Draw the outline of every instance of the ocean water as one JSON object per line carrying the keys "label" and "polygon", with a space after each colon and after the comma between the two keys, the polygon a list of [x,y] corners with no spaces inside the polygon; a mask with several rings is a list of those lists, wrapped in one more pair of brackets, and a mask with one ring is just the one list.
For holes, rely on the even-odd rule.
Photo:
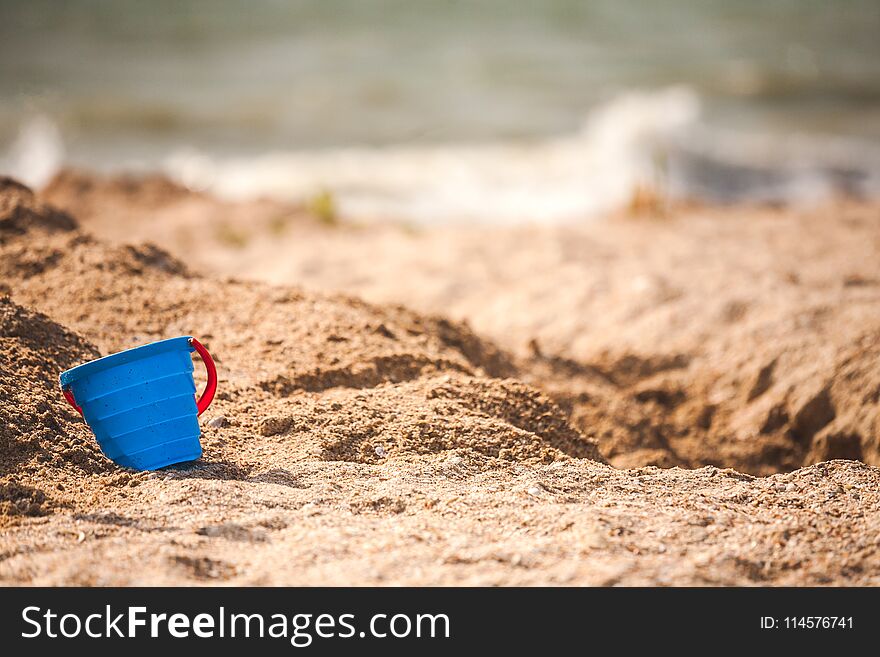
{"label": "ocean water", "polygon": [[297,201],[330,191],[344,216],[422,221],[575,221],[627,202],[637,187],[652,186],[672,196],[695,196],[722,202],[747,200],[807,203],[838,193],[880,197],[880,3],[875,0],[703,0],[469,1],[339,0],[335,1],[127,0],[0,0],[0,169],[40,186],[63,164],[106,170],[159,170],[188,185],[237,199],[265,195]]}

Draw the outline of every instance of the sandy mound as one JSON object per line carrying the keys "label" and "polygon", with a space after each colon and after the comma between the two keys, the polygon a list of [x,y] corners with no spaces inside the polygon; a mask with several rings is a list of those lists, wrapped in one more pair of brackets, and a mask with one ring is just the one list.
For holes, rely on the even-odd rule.
{"label": "sandy mound", "polygon": [[513,380],[501,381],[447,374],[440,378],[430,377],[395,385],[382,385],[366,391],[337,388],[321,396],[303,396],[292,401],[285,414],[267,418],[260,423],[257,431],[264,436],[300,437],[301,444],[315,458],[380,464],[388,457],[410,454],[429,454],[458,449],[470,449],[481,454],[519,462],[550,462],[568,456],[601,460],[595,446],[570,427],[558,407],[532,388]]}
{"label": "sandy mound", "polygon": [[106,460],[101,456],[93,439],[76,414],[59,396],[57,376],[61,371],[98,355],[96,349],[81,338],[41,315],[17,306],[7,298],[0,297],[0,524],[5,524],[11,517],[41,515],[63,497],[63,480],[108,470]]}
{"label": "sandy mound", "polygon": [[[222,363],[229,384],[255,385],[282,396],[298,390],[315,391],[337,386],[370,387],[386,381],[397,382],[445,371],[506,377],[516,371],[508,357],[491,343],[480,339],[465,325],[451,323],[442,318],[423,316],[401,307],[379,307],[342,295],[315,294],[292,288],[277,288],[230,279],[212,280],[190,274],[183,263],[153,245],[111,245],[76,229],[65,233],[19,235],[0,246],[0,273],[14,291],[15,300],[43,311],[92,340],[105,353],[171,335],[191,333],[203,340]],[[36,215],[46,207],[31,197],[29,212]]]}
{"label": "sandy mound", "polygon": [[[600,459],[594,445],[570,427],[560,409],[533,389],[518,382],[485,378],[489,375],[505,376],[515,371],[508,356],[464,327],[439,318],[423,317],[402,308],[378,308],[354,299],[231,281],[215,282],[191,274],[183,264],[155,246],[110,246],[79,231],[71,219],[60,234],[42,231],[55,213],[22,187],[12,184],[14,215],[27,218],[0,248],[0,270],[20,301],[48,311],[97,343],[104,354],[150,340],[193,332],[205,341],[220,365],[224,380],[215,406],[224,426],[236,426],[268,438],[300,426],[299,434],[273,439],[282,461],[316,456],[321,459],[381,462],[375,448],[382,445],[386,455],[427,454],[464,447],[500,458],[549,461],[571,455]],[[46,353],[38,372],[19,370],[9,384],[18,387],[20,377],[33,377],[40,394],[62,409],[64,419],[81,427],[59,401],[57,374],[71,365],[97,356],[95,348],[41,315],[30,313],[9,303],[8,333],[28,342],[8,355],[10,369]],[[243,439],[233,438],[208,449],[205,456],[236,472],[263,459],[262,453],[251,454]],[[16,435],[46,423],[36,416],[21,416]],[[32,386],[26,388],[28,397],[38,397]],[[324,397],[305,394],[331,391]]]}
{"label": "sandy mound", "polygon": [[[604,455],[617,467],[714,464],[765,475],[832,458],[853,458],[880,465],[880,360],[876,346],[880,332],[880,218],[876,205],[843,201],[811,210],[768,208],[674,208],[665,216],[622,217],[581,226],[413,230],[389,226],[327,228],[299,219],[275,234],[264,219],[270,211],[265,204],[253,204],[255,221],[248,222],[240,204],[223,209],[231,231],[248,232],[248,239],[234,246],[211,239],[206,247],[186,250],[204,267],[219,273],[354,292],[378,303],[400,302],[416,309],[462,319],[518,357],[516,376],[552,394],[582,432],[597,439]],[[113,238],[112,221],[125,198],[132,234],[146,236],[154,230],[151,183],[124,195],[115,180],[90,179],[83,222]],[[174,228],[193,215],[208,223],[218,202],[177,190],[162,212],[161,244],[177,253],[186,248]],[[49,191],[73,208],[77,201],[68,178],[61,177]],[[295,208],[273,210],[293,217]]]}
{"label": "sandy mound", "polygon": [[0,176],[0,243],[13,236],[19,236],[31,231],[66,231],[73,230],[76,226],[76,222],[67,214],[49,205],[37,200],[31,190],[25,186],[10,178]]}
{"label": "sandy mound", "polygon": [[[693,391],[707,352],[682,348],[642,357],[630,352],[585,359],[536,344],[516,359],[461,324],[394,306],[375,306],[347,296],[202,276],[158,247],[109,244],[50,217],[56,213],[20,187],[7,185],[0,206],[17,217],[0,245],[0,274],[13,299],[0,302],[3,449],[0,582],[36,584],[745,584],[880,584],[878,561],[880,470],[855,461],[835,461],[763,479],[715,468],[615,470],[599,460],[596,444],[569,423],[571,417],[610,444],[631,446],[636,459],[691,460],[677,431],[699,407],[699,434],[733,422],[725,413],[783,395],[782,372],[845,372],[803,398],[799,388],[787,392],[786,420],[767,438],[792,443],[788,431],[812,432],[797,457],[829,435],[847,431],[853,411],[838,399],[862,387],[859,446],[869,458],[874,346],[855,340],[833,357],[808,360],[809,331],[802,351],[787,350],[767,372],[756,368],[743,403],[717,399],[715,411],[702,410]],[[57,393],[57,373],[82,360],[155,339],[189,333],[201,337],[218,360],[222,387],[203,421],[203,459],[154,473],[129,473],[102,459],[87,429]],[[718,381],[737,381],[737,367],[719,368]],[[737,443],[710,444],[745,459]],[[562,406],[524,382],[538,381]]]}
{"label": "sandy mound", "polygon": [[176,254],[185,254],[192,268],[212,271],[232,271],[241,257],[260,259],[268,246],[289,235],[326,229],[333,216],[314,217],[298,206],[267,200],[238,203],[221,202],[208,195],[190,191],[161,176],[134,177],[125,175],[106,178],[74,170],[65,170],[55,177],[41,195],[55,206],[72,213],[93,233],[118,243],[152,242]]}

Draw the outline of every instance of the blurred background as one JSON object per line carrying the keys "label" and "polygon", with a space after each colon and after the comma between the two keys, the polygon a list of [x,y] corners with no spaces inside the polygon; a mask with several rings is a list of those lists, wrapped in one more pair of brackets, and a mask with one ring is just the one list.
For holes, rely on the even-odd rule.
{"label": "blurred background", "polygon": [[880,4],[875,0],[720,0],[512,2],[508,0],[414,2],[402,0],[291,1],[159,0],[148,3],[123,0],[1,0],[0,5],[0,169],[39,187],[65,164],[103,171],[159,171],[190,187],[236,198],[271,197],[297,201],[323,190],[333,194],[343,216],[417,221],[557,221],[590,216],[626,202],[647,185],[675,197],[696,197],[717,202],[745,201],[807,203],[833,195],[880,196]]}

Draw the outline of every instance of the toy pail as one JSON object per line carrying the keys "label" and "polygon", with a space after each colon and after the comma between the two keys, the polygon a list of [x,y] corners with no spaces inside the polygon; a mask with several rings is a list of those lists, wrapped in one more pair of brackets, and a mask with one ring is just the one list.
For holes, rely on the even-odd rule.
{"label": "toy pail", "polygon": [[[60,376],[61,389],[68,402],[82,415],[94,434],[104,454],[119,465],[142,470],[152,470],[173,464],[197,459],[201,456],[200,431],[197,417],[210,405],[215,393],[217,382],[216,368],[210,355],[201,343],[189,336],[181,336],[144,345],[88,362],[63,372]],[[196,400],[191,351],[198,351],[209,373],[206,388],[202,395]]]}

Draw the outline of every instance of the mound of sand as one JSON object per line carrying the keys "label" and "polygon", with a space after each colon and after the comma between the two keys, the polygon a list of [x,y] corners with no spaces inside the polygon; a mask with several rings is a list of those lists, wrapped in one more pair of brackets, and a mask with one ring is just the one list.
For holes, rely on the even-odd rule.
{"label": "mound of sand", "polygon": [[284,414],[267,418],[257,427],[262,436],[298,437],[300,445],[314,458],[380,464],[388,457],[410,454],[430,454],[459,449],[469,449],[485,455],[518,462],[552,462],[568,455],[602,461],[595,444],[587,441],[569,425],[557,406],[535,390],[517,381],[455,375],[424,377],[401,384],[381,385],[363,391],[344,386],[329,390],[323,396],[304,395],[292,400]]}
{"label": "mound of sand", "polygon": [[68,214],[37,200],[30,189],[11,178],[0,176],[0,244],[14,236],[20,236],[28,232],[43,231],[53,232],[74,230],[76,223]]}
{"label": "mound of sand", "polygon": [[[10,183],[17,228],[0,248],[0,268],[18,300],[49,312],[98,344],[105,354],[155,339],[193,332],[205,341],[223,371],[223,382],[215,407],[226,425],[274,439],[278,452],[265,459],[261,451],[251,454],[244,437],[208,447],[205,459],[251,469],[249,464],[310,458],[380,462],[384,455],[427,454],[463,448],[508,459],[551,461],[570,455],[600,459],[595,445],[569,426],[561,410],[535,390],[518,382],[486,378],[515,371],[507,356],[464,326],[393,307],[378,308],[354,299],[231,281],[217,282],[191,274],[182,263],[153,245],[111,246],[82,233],[71,219],[61,232],[44,230],[56,211],[41,203],[26,189]],[[23,447],[9,451],[16,460],[27,443],[36,456],[37,443],[23,439],[36,426],[55,444],[66,444],[60,433],[76,425],[78,440],[88,433],[59,399],[56,376],[63,369],[98,356],[97,349],[50,320],[4,300],[4,337],[17,338],[4,360],[10,370],[10,412],[22,396],[41,409],[60,409],[61,417],[18,414],[14,434]],[[35,481],[54,478],[50,472],[28,471]],[[52,470],[58,464],[38,458],[34,467]],[[60,504],[77,502],[55,493]],[[92,461],[96,454],[93,441],[88,441]]]}
{"label": "mound of sand", "polygon": [[[293,219],[278,233],[267,222],[272,213],[294,218],[297,209],[254,204],[250,222],[240,203],[221,210],[229,231],[249,236],[235,245],[209,238],[205,247],[187,248],[175,230],[194,217],[204,226],[219,212],[217,201],[178,189],[163,205],[158,240],[173,251],[191,253],[201,268],[274,282],[350,291],[377,303],[400,302],[419,310],[463,320],[518,357],[516,376],[551,394],[583,433],[596,438],[604,455],[618,467],[718,465],[758,474],[780,472],[833,458],[859,459],[880,466],[880,257],[880,214],[876,204],[845,202],[809,209],[675,207],[665,216],[622,217],[580,226],[404,230],[393,226],[329,227]],[[111,224],[123,204],[131,234],[146,236],[154,232],[155,181],[141,186],[88,177],[83,222],[102,234],[115,237]],[[49,194],[74,208],[72,173],[51,185]]]}
{"label": "mound of sand", "polygon": [[[852,342],[848,358],[786,360],[756,370],[743,403],[715,399],[715,410],[704,410],[693,393],[708,352],[683,348],[639,356],[637,350],[587,359],[534,342],[531,352],[514,357],[462,324],[395,306],[372,305],[347,296],[206,276],[157,247],[104,242],[85,233],[18,185],[7,184],[0,193],[1,220],[14,215],[0,245],[0,274],[11,297],[0,302],[3,458],[0,545],[0,582],[36,584],[510,584],[777,584],[880,584],[878,497],[880,470],[855,461],[834,461],[763,479],[715,468],[617,470],[602,462],[595,442],[570,423],[570,417],[610,444],[605,429],[642,459],[686,460],[676,429],[687,425],[690,439],[728,420],[729,411],[781,395],[780,375],[793,363],[843,371],[802,400],[792,390],[783,429],[765,435],[789,442],[789,428],[812,433],[809,450],[826,434],[849,430],[841,423],[852,411],[838,403],[840,392],[864,388],[860,431],[871,431],[872,344]],[[204,458],[150,474],[119,469],[100,455],[87,429],[56,391],[58,371],[96,355],[179,334],[198,335],[215,355],[222,378],[216,400],[202,421]],[[737,454],[739,447],[720,442],[710,445]]]}
{"label": "mound of sand", "polygon": [[155,243],[177,254],[185,254],[189,263],[196,269],[232,271],[237,260],[247,253],[257,258],[264,248],[292,233],[325,228],[332,216],[321,219],[311,216],[300,207],[268,200],[238,203],[221,202],[208,195],[190,191],[161,176],[134,177],[125,175],[106,178],[75,170],[64,170],[54,178],[41,195],[55,206],[71,212],[92,232],[114,242],[124,244],[147,241]]}
{"label": "mound of sand", "polygon": [[96,349],[81,338],[40,314],[29,311],[11,302],[8,298],[0,297],[0,526],[14,516],[44,515],[48,507],[62,503],[63,481],[109,470],[108,465],[97,448],[95,442],[74,411],[58,395],[58,373],[78,363],[98,356]]}

